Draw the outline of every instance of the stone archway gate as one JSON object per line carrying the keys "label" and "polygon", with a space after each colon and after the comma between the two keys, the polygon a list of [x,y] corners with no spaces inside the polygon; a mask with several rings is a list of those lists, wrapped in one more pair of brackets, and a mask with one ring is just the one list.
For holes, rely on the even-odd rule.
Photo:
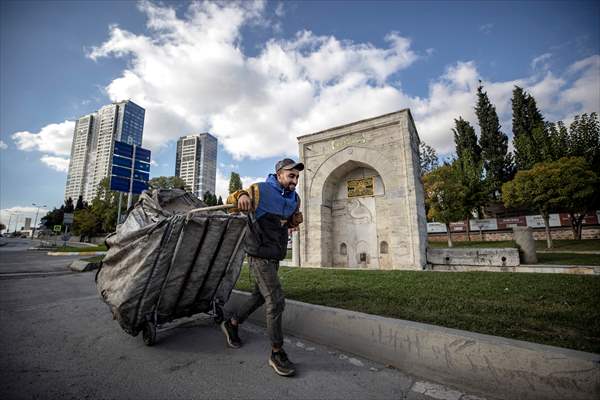
{"label": "stone archway gate", "polygon": [[331,230],[332,220],[332,209],[330,199],[332,188],[346,172],[358,166],[375,170],[381,178],[383,194],[377,198],[377,236],[379,240],[385,240],[389,253],[387,260],[380,268],[422,270],[426,263],[427,236],[423,189],[420,177],[419,156],[419,139],[410,111],[407,109],[364,120],[299,137],[300,158],[305,166],[298,189],[301,196],[304,220],[293,244],[299,251],[299,262],[301,267],[332,267],[332,257],[335,246]]}

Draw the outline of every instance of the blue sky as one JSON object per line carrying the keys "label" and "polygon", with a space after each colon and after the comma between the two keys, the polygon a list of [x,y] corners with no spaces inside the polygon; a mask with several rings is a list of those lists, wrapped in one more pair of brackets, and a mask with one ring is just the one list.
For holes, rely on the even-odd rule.
{"label": "blue sky", "polygon": [[208,130],[219,138],[219,167],[217,192],[223,193],[231,170],[241,173],[246,183],[266,175],[280,157],[297,155],[296,136],[408,107],[412,110],[420,136],[444,155],[452,151],[451,123],[460,115],[476,124],[473,112],[475,87],[480,78],[497,108],[505,132],[510,135],[510,93],[516,83],[534,94],[547,120],[570,120],[578,113],[600,111],[600,2],[488,2],[347,2],[337,1],[212,3],[100,1],[2,1],[0,11],[0,219],[5,223],[9,211],[32,215],[31,203],[59,206],[62,201],[74,119],[112,101],[130,98],[146,109],[145,146],[153,150],[152,176],[173,175],[176,137]]}

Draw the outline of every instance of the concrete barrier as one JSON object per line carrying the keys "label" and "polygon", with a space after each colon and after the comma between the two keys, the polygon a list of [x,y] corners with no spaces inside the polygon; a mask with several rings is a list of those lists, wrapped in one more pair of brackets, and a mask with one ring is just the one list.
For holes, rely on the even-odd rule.
{"label": "concrete barrier", "polygon": [[520,263],[518,249],[514,248],[427,248],[427,262],[434,265],[461,265],[484,266],[518,266]]}
{"label": "concrete barrier", "polygon": [[72,271],[79,272],[86,272],[98,269],[101,263],[97,262],[91,262],[80,260],[76,260],[71,263],[69,267]]}
{"label": "concrete barrier", "polygon": [[508,266],[504,267],[494,266],[481,266],[459,265],[431,265],[429,269],[433,271],[442,271],[465,272],[473,271],[496,272],[508,272],[531,273],[557,273],[583,275],[596,275],[600,274],[600,266],[570,265],[562,265],[540,264],[528,265],[522,264],[519,266]]}
{"label": "concrete barrier", "polygon": [[[284,329],[289,333],[382,363],[391,365],[405,372],[436,381],[466,389],[496,398],[532,400],[600,399],[600,355],[453,329],[432,325],[376,316],[367,314],[287,300],[284,315]],[[225,310],[236,309],[250,294],[234,291]],[[252,321],[264,325],[264,309],[260,308],[251,317]]]}

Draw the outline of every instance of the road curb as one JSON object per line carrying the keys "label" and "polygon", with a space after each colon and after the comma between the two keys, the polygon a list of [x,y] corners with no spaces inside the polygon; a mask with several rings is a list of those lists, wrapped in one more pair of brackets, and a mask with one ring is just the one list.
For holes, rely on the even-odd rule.
{"label": "road curb", "polygon": [[93,256],[104,255],[108,252],[106,251],[99,251],[95,252],[48,252],[47,255],[52,256]]}
{"label": "road curb", "polygon": [[[283,328],[292,334],[382,363],[391,365],[405,372],[432,380],[501,398],[531,400],[597,399],[600,394],[600,355],[426,324],[384,317],[294,301],[286,300]],[[249,293],[234,291],[227,306],[227,310],[238,309],[241,303],[249,297]],[[251,321],[264,325],[264,307],[250,316]]]}

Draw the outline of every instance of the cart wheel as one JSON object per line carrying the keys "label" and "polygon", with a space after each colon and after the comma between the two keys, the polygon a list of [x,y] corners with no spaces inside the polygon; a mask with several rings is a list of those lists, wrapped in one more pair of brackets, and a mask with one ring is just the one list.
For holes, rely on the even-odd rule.
{"label": "cart wheel", "polygon": [[156,342],[156,328],[154,324],[150,321],[147,321],[144,325],[142,332],[144,344],[148,346],[153,346]]}
{"label": "cart wheel", "polygon": [[224,314],[222,309],[218,306],[216,306],[214,310],[214,314],[213,319],[216,324],[219,325],[224,321]]}

